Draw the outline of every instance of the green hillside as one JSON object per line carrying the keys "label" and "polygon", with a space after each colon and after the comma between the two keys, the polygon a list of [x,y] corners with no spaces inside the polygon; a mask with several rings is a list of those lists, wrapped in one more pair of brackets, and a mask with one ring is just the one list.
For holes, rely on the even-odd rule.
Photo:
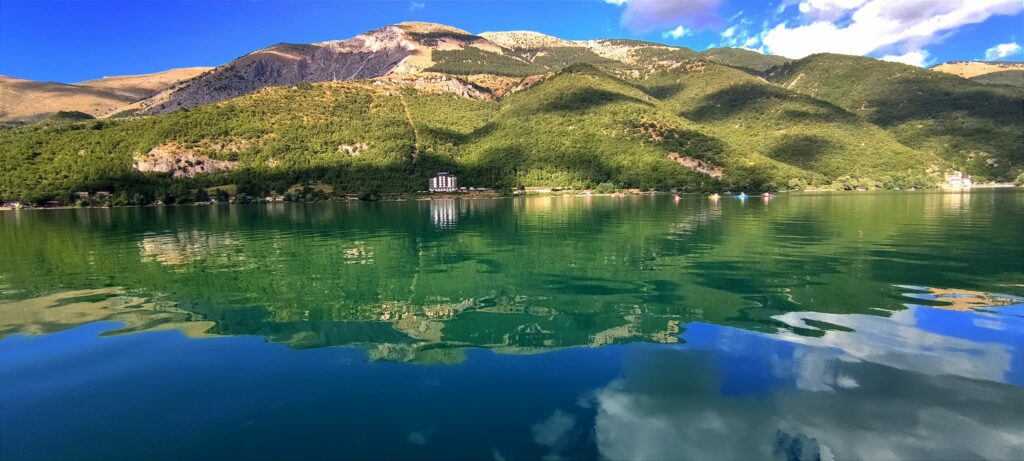
{"label": "green hillside", "polygon": [[1011,180],[1024,168],[1024,117],[1020,116],[1024,89],[973,82],[958,77],[911,66],[860,57],[831,54],[817,54],[782,66],[772,71],[768,79],[783,86],[841,107],[893,134],[901,143],[919,150],[936,154],[980,179]]}
{"label": "green hillside", "polygon": [[603,66],[619,67],[623,65],[617,61],[602,57],[584,47],[561,46],[542,49],[518,50],[511,50],[523,59],[549,70],[559,70],[575,64],[589,64]]}
{"label": "green hillside", "polygon": [[1024,70],[1004,70],[1006,71],[995,72],[974,77],[970,79],[971,81],[988,84],[1009,85],[1019,87],[1024,87]]}
{"label": "green hillside", "polygon": [[738,48],[712,48],[701,53],[704,58],[715,63],[723,64],[757,73],[763,73],[772,67],[784,64],[790,62],[790,59],[781,56],[767,55],[754,51]]}
{"label": "green hillside", "polygon": [[431,71],[459,75],[482,74],[522,77],[543,73],[547,70],[545,67],[514,57],[483,50],[473,47],[467,47],[457,50],[442,50],[434,51],[432,57],[436,64],[427,70]]}
{"label": "green hillside", "polygon": [[[121,201],[143,202],[172,193],[180,197],[201,187],[218,184],[240,184],[240,191],[255,195],[270,190],[284,191],[288,186],[308,179],[327,179],[352,191],[374,186],[410,190],[409,175],[428,175],[406,167],[414,139],[397,92],[383,92],[361,84],[321,84],[265,90],[226,102],[152,117],[58,125],[37,125],[0,130],[0,196],[33,201],[48,198],[67,200],[71,192],[79,190],[111,190],[119,192]],[[165,174],[142,174],[132,168],[133,157],[168,143],[214,160],[238,161],[238,169],[174,181]],[[367,145],[357,156],[344,152],[339,146]]]}
{"label": "green hillside", "polygon": [[[768,190],[810,186],[855,187],[926,187],[936,182],[925,170],[941,171],[944,164],[934,156],[899,145],[891,135],[837,106],[775,86],[734,68],[691,59],[681,66],[625,81],[591,65],[577,65],[500,100],[479,100],[388,85],[360,83],[326,83],[272,88],[228,101],[151,117],[36,125],[0,130],[0,197],[32,201],[57,200],[71,203],[73,191],[114,191],[114,203],[146,203],[152,200],[185,201],[203,198],[204,189],[220,185],[237,185],[237,192],[253,196],[284,192],[294,185],[316,182],[332,185],[336,193],[375,194],[424,190],[427,178],[442,169],[459,174],[463,185],[498,188],[542,186],[703,190]],[[168,173],[140,173],[132,162],[169,155],[179,168],[222,165],[218,171],[174,178]]]}
{"label": "green hillside", "polygon": [[692,142],[694,152],[684,152],[697,155],[696,146],[705,145],[700,154],[716,160],[724,148],[721,143],[697,131],[695,127],[661,110],[650,97],[637,89],[592,67],[581,65],[569,68],[557,76],[502,101],[500,113],[482,130],[478,130],[465,148],[464,164],[472,172],[471,181],[508,187],[519,184],[527,186],[562,185],[580,188],[608,182],[620,187],[657,188],[706,188],[711,186],[711,180],[667,159],[670,144],[652,142],[643,132],[644,123],[657,124],[682,137],[678,142]]}
{"label": "green hillside", "polygon": [[[745,161],[768,159],[813,173],[797,179],[816,185],[829,184],[842,177],[843,186],[894,187],[920,186],[930,182],[924,169],[942,170],[943,162],[935,156],[913,150],[901,144],[891,135],[837,106],[773,85],[739,70],[711,63],[649,75],[638,83],[677,114],[701,125],[745,154]],[[761,160],[756,169],[762,170],[766,167]]]}

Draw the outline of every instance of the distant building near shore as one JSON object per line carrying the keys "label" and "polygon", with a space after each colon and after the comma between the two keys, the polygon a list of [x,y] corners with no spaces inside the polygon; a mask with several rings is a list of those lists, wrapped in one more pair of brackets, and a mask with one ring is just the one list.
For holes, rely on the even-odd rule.
{"label": "distant building near shore", "polygon": [[970,176],[964,175],[961,171],[957,171],[952,174],[946,174],[946,182],[944,185],[945,188],[955,189],[964,188],[969,188],[973,186],[973,182]]}
{"label": "distant building near shore", "polygon": [[456,176],[453,175],[447,172],[441,172],[429,180],[429,192],[454,192],[459,190]]}

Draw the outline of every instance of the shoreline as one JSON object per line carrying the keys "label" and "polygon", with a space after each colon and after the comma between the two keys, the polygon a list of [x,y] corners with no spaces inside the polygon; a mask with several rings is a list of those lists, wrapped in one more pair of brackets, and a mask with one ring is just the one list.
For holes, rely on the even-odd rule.
{"label": "shoreline", "polygon": [[[362,200],[349,197],[342,197],[311,201],[263,200],[245,203],[225,202],[197,202],[178,204],[114,205],[88,205],[34,206],[13,208],[0,206],[0,211],[45,210],[168,207],[187,207],[233,205],[252,205],[282,203],[292,203],[299,204],[329,202],[393,202],[447,200],[461,199],[466,200],[490,200],[510,198],[563,197],[635,197],[673,195],[686,196],[710,196],[709,192],[687,192],[643,191],[631,190],[599,193],[582,191],[518,191],[508,192],[486,191],[455,193],[423,193],[401,194],[381,197],[375,200]],[[896,189],[855,190],[810,189],[772,192],[772,195],[808,193],[814,194],[823,193],[906,192],[953,192],[968,193],[975,189],[983,190],[1024,188],[1010,183],[977,184],[970,188],[937,188],[900,190]],[[730,197],[734,192],[718,192],[724,198]],[[761,194],[748,196],[757,199]]]}

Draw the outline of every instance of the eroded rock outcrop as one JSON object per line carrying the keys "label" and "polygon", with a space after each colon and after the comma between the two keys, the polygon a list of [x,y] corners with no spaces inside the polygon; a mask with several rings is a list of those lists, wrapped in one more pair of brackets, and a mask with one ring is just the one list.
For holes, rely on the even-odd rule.
{"label": "eroded rock outcrop", "polygon": [[141,172],[171,173],[173,177],[192,177],[198,174],[210,173],[232,169],[238,167],[238,162],[233,161],[212,159],[208,156],[197,153],[193,150],[172,142],[155,147],[145,154],[135,156],[133,160],[133,168]]}
{"label": "eroded rock outcrop", "polygon": [[689,169],[696,172],[706,174],[714,178],[720,178],[724,175],[722,169],[702,160],[673,152],[668,155],[668,159],[672,160]]}

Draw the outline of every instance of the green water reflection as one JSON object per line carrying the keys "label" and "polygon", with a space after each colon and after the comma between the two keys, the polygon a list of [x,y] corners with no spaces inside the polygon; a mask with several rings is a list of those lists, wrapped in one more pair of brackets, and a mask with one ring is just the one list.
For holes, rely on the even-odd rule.
{"label": "green water reflection", "polygon": [[[968,193],[789,194],[767,201],[724,199],[718,203],[694,196],[675,203],[670,197],[546,197],[491,200],[442,200],[389,203],[339,203],[0,212],[0,335],[53,332],[100,320],[120,320],[126,332],[176,327],[191,335],[257,335],[298,348],[359,344],[375,359],[452,363],[461,361],[466,347],[484,347],[503,353],[530,353],[560,348],[640,342],[676,343],[691,321],[814,338],[831,329],[851,329],[835,316],[855,314],[888,318],[912,303],[963,308],[954,299],[916,300],[904,296],[941,290],[1024,295],[1024,192],[979,191]],[[819,318],[786,316],[795,312],[827,314]]]}

